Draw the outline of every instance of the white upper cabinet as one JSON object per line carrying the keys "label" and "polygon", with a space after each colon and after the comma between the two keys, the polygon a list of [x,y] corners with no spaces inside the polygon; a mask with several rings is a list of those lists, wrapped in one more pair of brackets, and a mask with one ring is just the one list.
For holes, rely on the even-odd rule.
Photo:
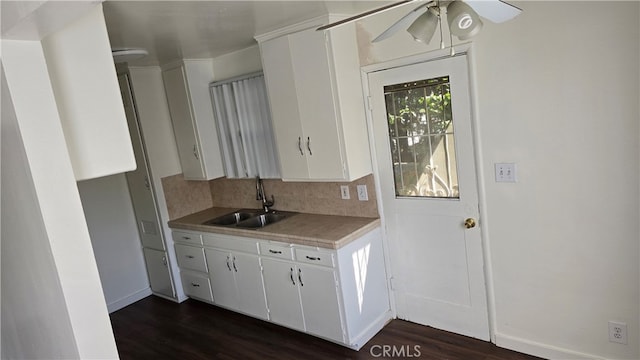
{"label": "white upper cabinet", "polygon": [[263,66],[271,108],[275,135],[281,166],[283,180],[351,181],[371,173],[371,164],[356,37],[354,25],[348,24],[329,31],[316,31],[317,26],[327,22],[327,17],[256,37],[260,45]]}
{"label": "white upper cabinet", "polygon": [[192,180],[208,180],[224,176],[224,169],[220,153],[219,140],[213,115],[213,111],[209,94],[209,84],[213,79],[213,66],[210,60],[183,60],[178,66],[163,70],[163,80],[180,160],[185,179]]}

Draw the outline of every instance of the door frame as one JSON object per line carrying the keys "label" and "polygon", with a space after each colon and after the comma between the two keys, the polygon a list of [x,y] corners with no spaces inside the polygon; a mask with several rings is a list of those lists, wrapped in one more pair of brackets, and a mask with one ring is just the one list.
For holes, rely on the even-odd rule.
{"label": "door frame", "polygon": [[[482,223],[480,231],[484,269],[490,342],[495,343],[495,305],[494,286],[491,263],[486,202],[486,176],[482,166],[483,160],[480,143],[479,117],[475,71],[475,57],[472,42],[453,46],[456,54],[465,54],[467,58],[469,81],[469,96],[471,104],[471,129],[474,153],[478,196],[479,218]],[[380,214],[384,213],[383,208],[378,166],[375,151],[373,128],[373,120],[370,101],[369,74],[375,72],[416,64],[428,62],[450,57],[450,49],[446,48],[368,65],[361,67],[362,90],[367,104],[366,113],[367,127],[372,165],[372,171],[374,176],[378,210]],[[389,244],[384,216],[380,216],[381,223],[385,262],[385,269],[387,273],[387,285],[390,293],[394,293],[392,282],[393,274],[391,270]],[[397,318],[395,296],[390,296],[390,303],[393,317]]]}

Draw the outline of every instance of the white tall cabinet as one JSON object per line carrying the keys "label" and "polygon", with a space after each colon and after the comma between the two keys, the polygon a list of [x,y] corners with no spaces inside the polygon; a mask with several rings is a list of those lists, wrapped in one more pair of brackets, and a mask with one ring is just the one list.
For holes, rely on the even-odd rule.
{"label": "white tall cabinet", "polygon": [[324,32],[314,29],[333,18],[324,17],[255,37],[259,43],[271,109],[283,180],[351,181],[371,173],[371,164],[359,64],[358,50],[354,24],[349,24]]}
{"label": "white tall cabinet", "polygon": [[224,169],[219,146],[219,141],[209,94],[209,84],[213,79],[213,65],[211,60],[183,60],[164,69],[162,75],[181,165],[185,179],[190,180],[208,180],[224,176]]}
{"label": "white tall cabinet", "polygon": [[118,78],[121,94],[124,106],[136,162],[138,166],[135,170],[125,173],[143,252],[150,287],[154,294],[173,299],[178,297],[174,286],[168,254],[155,195],[155,189],[148,160],[148,155],[142,135],[135,102],[132,91],[132,85],[128,74],[120,74]]}

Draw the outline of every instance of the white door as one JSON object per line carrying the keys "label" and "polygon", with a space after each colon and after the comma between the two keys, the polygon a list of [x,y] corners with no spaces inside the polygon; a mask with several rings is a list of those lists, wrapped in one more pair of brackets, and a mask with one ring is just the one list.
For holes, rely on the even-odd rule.
{"label": "white door", "polygon": [[232,309],[238,309],[237,298],[237,292],[236,285],[233,273],[232,262],[232,254],[226,251],[210,249],[205,249],[207,264],[208,262],[209,274],[214,300],[216,304]]}
{"label": "white door", "polygon": [[174,297],[173,287],[169,271],[166,252],[147,248],[143,248],[143,252],[151,289],[155,293],[162,294],[170,297]]}
{"label": "white door", "polygon": [[303,152],[307,155],[309,179],[337,179],[344,178],[344,174],[341,145],[338,141],[339,137],[336,108],[333,99],[332,77],[326,45],[325,32],[312,29],[290,35],[290,49],[295,80],[303,132],[302,143]]}
{"label": "white door", "polygon": [[137,166],[136,170],[125,173],[141,240],[143,246],[147,248],[152,248],[158,250],[165,250],[162,231],[160,226],[160,222],[152,187],[150,175],[147,165],[143,142],[138,125],[136,112],[131,92],[127,75],[120,75],[118,78],[132,143]]}
{"label": "white door", "polygon": [[368,73],[372,110],[372,129],[381,193],[382,206],[391,258],[392,284],[399,318],[486,340],[489,335],[479,214],[477,181],[475,169],[467,57],[463,55],[454,57]]}
{"label": "white door", "polygon": [[322,268],[305,265],[298,265],[297,273],[304,316],[306,329],[310,333],[331,339],[342,342],[344,338],[342,326],[340,307],[338,297],[338,287],[334,269]]}
{"label": "white door", "polygon": [[200,149],[197,138],[194,122],[194,115],[192,109],[191,99],[189,95],[184,69],[181,65],[180,67],[163,72],[163,78],[169,109],[177,144],[179,156],[185,178],[194,180],[199,179],[205,179],[206,177],[202,161],[200,159]]}
{"label": "white door", "polygon": [[309,177],[304,147],[302,124],[300,120],[301,114],[298,105],[295,79],[290,52],[289,37],[284,36],[263,42],[260,46],[261,57],[264,65],[265,82],[267,87],[277,148],[279,154],[282,177],[292,179],[305,179]]}
{"label": "white door", "polygon": [[265,290],[270,317],[270,321],[301,331],[305,331],[304,321],[298,287],[298,280],[294,263],[262,258],[263,272]]}
{"label": "white door", "polygon": [[261,268],[258,256],[236,253],[233,256],[233,267],[235,274],[236,285],[238,293],[238,304],[240,311],[262,319],[268,319],[267,307],[262,278]]}

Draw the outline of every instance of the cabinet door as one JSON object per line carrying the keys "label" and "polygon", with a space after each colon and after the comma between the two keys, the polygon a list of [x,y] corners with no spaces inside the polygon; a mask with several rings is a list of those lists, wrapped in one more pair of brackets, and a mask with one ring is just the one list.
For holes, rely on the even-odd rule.
{"label": "cabinet door", "polygon": [[330,68],[329,53],[325,40],[325,33],[312,29],[289,35],[293,74],[296,84],[297,97],[303,133],[304,150],[307,156],[309,179],[341,179],[345,176],[343,166],[341,135],[338,124],[339,116],[337,105],[334,101],[333,73]]}
{"label": "cabinet door", "polygon": [[280,158],[281,174],[283,179],[308,179],[307,161],[305,154],[302,125],[300,121],[301,114],[298,107],[296,82],[294,78],[294,74],[289,46],[289,36],[284,36],[269,40],[261,44],[261,54],[265,78],[272,115],[272,119],[278,153]]}
{"label": "cabinet door", "polygon": [[305,322],[307,332],[341,342],[344,340],[340,309],[340,304],[338,298],[338,287],[334,269],[322,268],[305,265],[298,265],[298,278]]}
{"label": "cabinet door", "polygon": [[164,85],[168,103],[180,160],[185,178],[190,179],[205,179],[205,175],[204,168],[200,159],[200,146],[197,141],[197,137],[191,103],[186,82],[186,78],[183,67],[177,67],[163,72]]}
{"label": "cabinet door", "polygon": [[268,319],[267,307],[262,277],[262,273],[259,258],[256,256],[238,253],[234,253],[232,261],[238,294],[238,302],[239,310],[245,313],[264,319]]}
{"label": "cabinet door", "polygon": [[151,289],[155,293],[161,294],[170,297],[174,297],[174,291],[168,266],[167,257],[166,252],[147,248],[144,248],[143,251],[148,275]]}
{"label": "cabinet door", "polygon": [[130,86],[129,76],[125,74],[118,77],[128,125],[137,166],[136,170],[125,173],[141,240],[143,247],[164,251],[164,241],[160,223],[160,218],[156,207],[156,203],[151,184],[151,175],[146,161],[147,157],[142,138]]}
{"label": "cabinet door", "polygon": [[206,256],[209,267],[209,275],[211,283],[212,291],[215,303],[221,306],[233,309],[238,309],[237,298],[237,291],[233,272],[232,261],[232,254],[226,251],[210,249],[205,249]]}
{"label": "cabinet door", "polygon": [[305,330],[297,282],[299,281],[295,275],[295,267],[293,263],[263,258],[262,261],[265,292],[271,321],[295,329],[303,331]]}

